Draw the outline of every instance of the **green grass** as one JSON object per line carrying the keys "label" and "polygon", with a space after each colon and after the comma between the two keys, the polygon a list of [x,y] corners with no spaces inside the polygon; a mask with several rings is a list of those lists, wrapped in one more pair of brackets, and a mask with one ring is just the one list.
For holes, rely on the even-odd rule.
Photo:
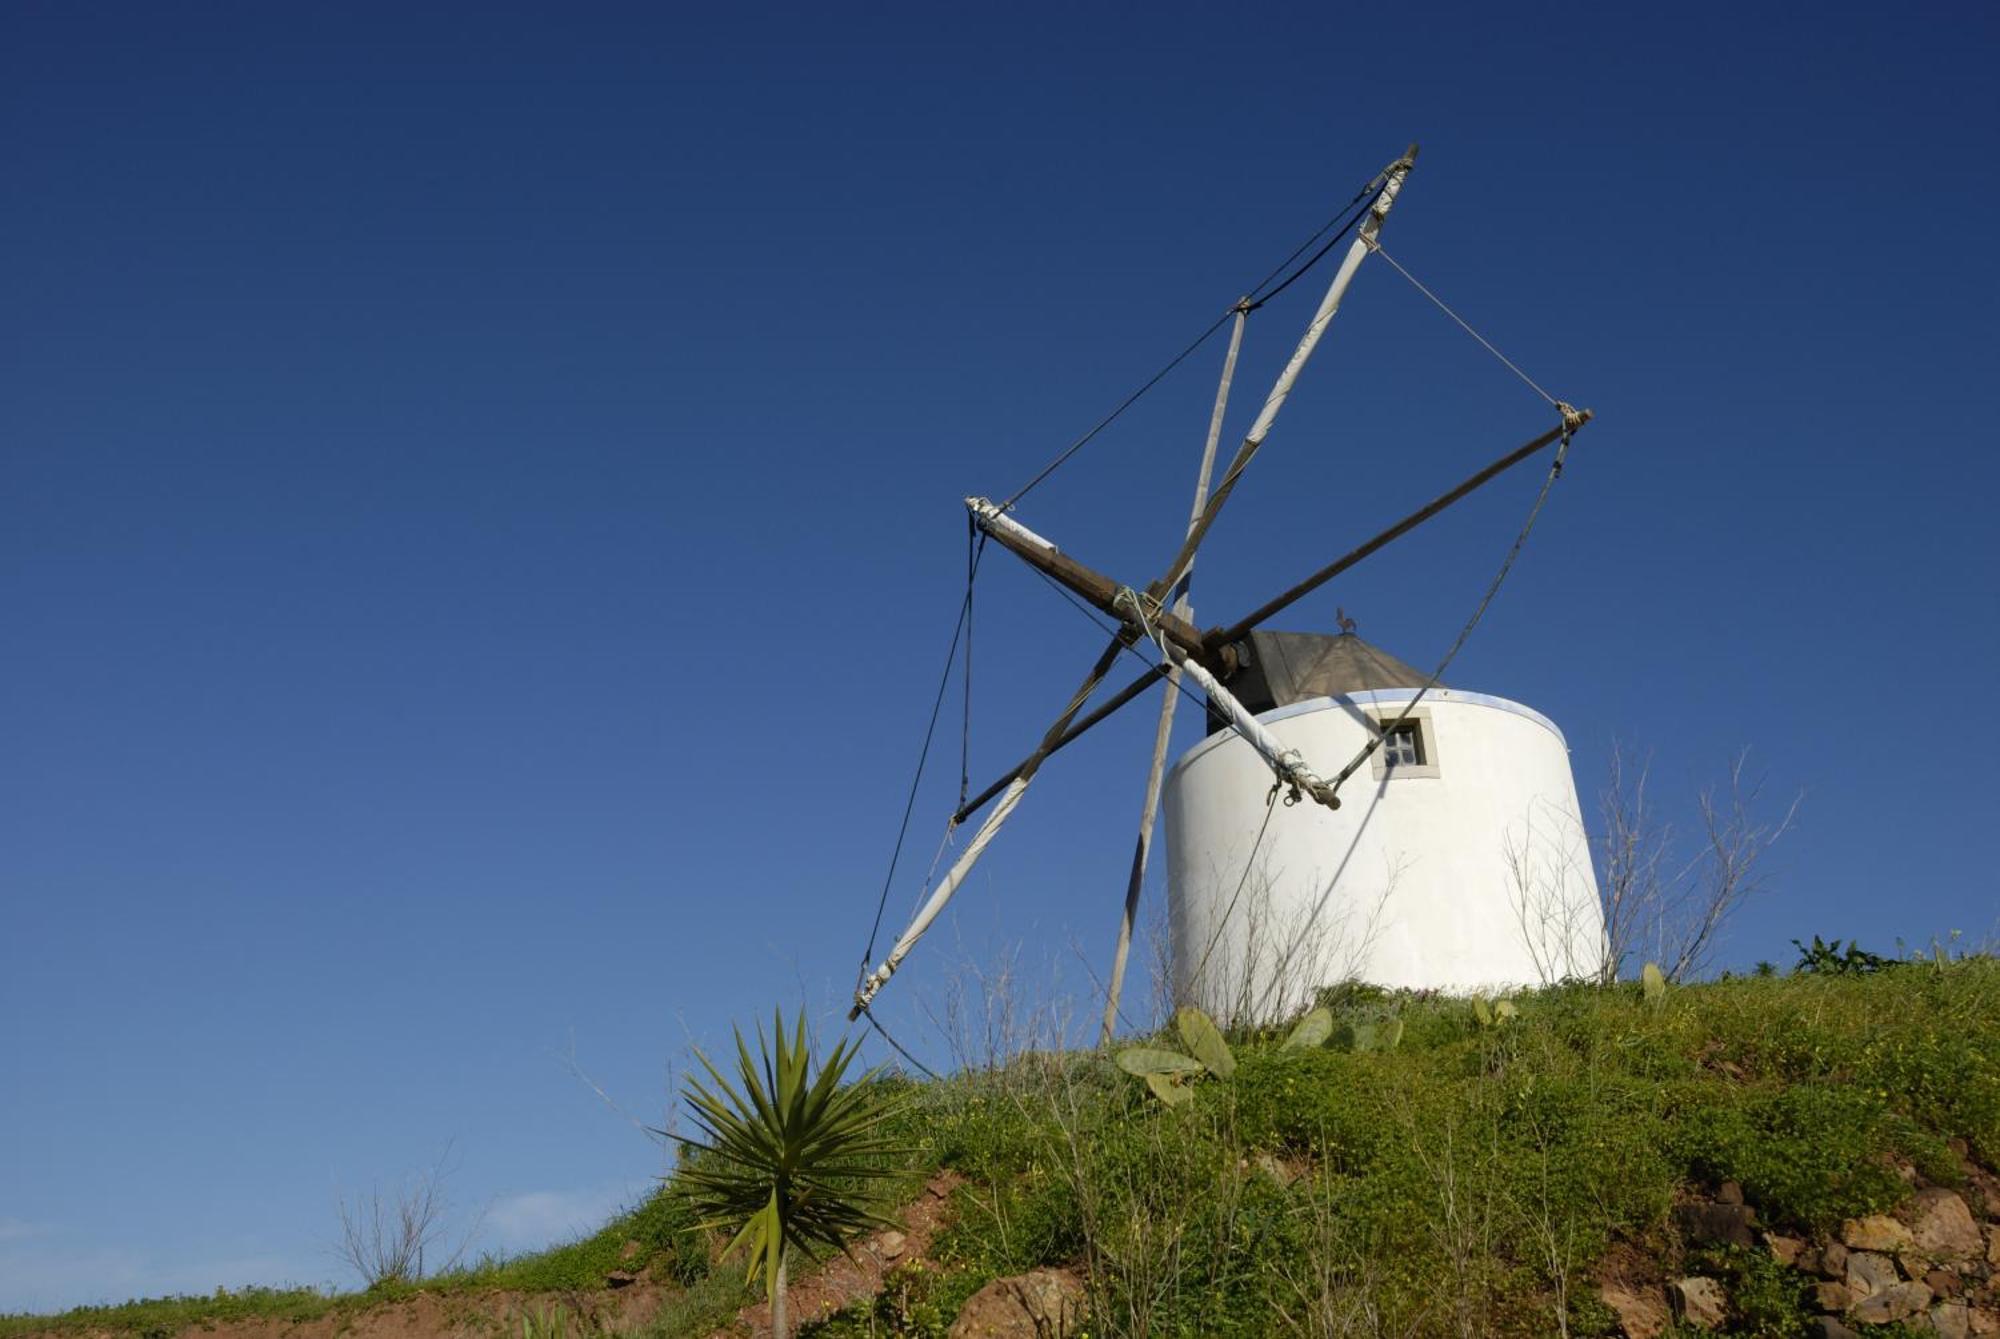
{"label": "green grass", "polygon": [[108,1331],[163,1338],[197,1325],[260,1318],[302,1322],[322,1317],[342,1305],[342,1300],[311,1289],[248,1288],[234,1291],[220,1289],[211,1296],[171,1297],[140,1300],[112,1306],[81,1307],[54,1317],[0,1315],[0,1339],[28,1333]]}
{"label": "green grass", "polygon": [[[1677,1191],[1738,1180],[1766,1225],[1809,1234],[1893,1205],[1908,1191],[1899,1164],[1947,1185],[1960,1177],[1953,1138],[1989,1167],[2000,1164],[2000,961],[1974,959],[1860,975],[1744,978],[1672,990],[1656,1008],[1636,986],[1562,988],[1519,997],[1513,1022],[1483,1028],[1466,1002],[1349,991],[1333,1003],[1342,1023],[1400,1016],[1403,1040],[1393,1052],[1279,1051],[1280,1031],[1231,1038],[1240,1064],[1233,1081],[1202,1080],[1191,1107],[1170,1111],[1110,1064],[1088,1056],[1036,1057],[1009,1070],[913,1087],[904,1133],[925,1163],[964,1171],[958,1221],[935,1251],[945,1269],[902,1302],[854,1308],[825,1334],[881,1333],[898,1314],[905,1333],[944,1333],[950,1305],[987,1279],[1043,1265],[1076,1265],[1088,1279],[1094,1311],[1105,1333],[1253,1335],[1292,1331],[1547,1333],[1611,1334],[1613,1320],[1597,1301],[1592,1269],[1615,1240],[1672,1263],[1682,1248],[1667,1225]],[[1759,1261],[1717,1261],[1744,1295],[1743,1333],[1783,1334],[1803,1321],[1801,1290]]]}
{"label": "green grass", "polygon": [[[1026,1056],[1007,1068],[923,1084],[884,1079],[907,1097],[896,1124],[915,1176],[950,1167],[967,1178],[926,1266],[896,1271],[883,1295],[806,1330],[824,1336],[945,1333],[963,1300],[987,1280],[1041,1266],[1074,1267],[1088,1283],[1094,1334],[1253,1335],[1294,1332],[1548,1334],[1613,1334],[1613,1319],[1597,1300],[1593,1268],[1615,1242],[1668,1266],[1704,1266],[1732,1282],[1742,1334],[1795,1334],[1805,1318],[1799,1282],[1760,1256],[1685,1256],[1668,1223],[1677,1193],[1736,1179],[1766,1224],[1807,1234],[1894,1204],[1906,1191],[1899,1164],[1947,1185],[1962,1175],[1952,1140],[1989,1168],[2000,1164],[2000,961],[1971,959],[1856,975],[1753,977],[1674,989],[1655,1007],[1634,986],[1563,988],[1520,996],[1514,1021],[1483,1028],[1465,1001],[1347,991],[1333,1005],[1344,1022],[1398,1015],[1404,1036],[1391,1052],[1279,1051],[1280,1032],[1230,1038],[1240,1064],[1233,1081],[1200,1080],[1191,1105],[1171,1111],[1106,1060],[1090,1054]],[[684,1203],[671,1187],[587,1239],[531,1256],[485,1263],[421,1285],[448,1291],[587,1292],[621,1266],[679,1285],[647,1339],[706,1333],[751,1298],[736,1267],[713,1268]],[[253,1315],[311,1316],[367,1304],[368,1296],[255,1291],[84,1310],[53,1319],[0,1318],[0,1339],[49,1328],[167,1335],[199,1322]],[[643,1244],[638,1261],[619,1260],[631,1240]]]}

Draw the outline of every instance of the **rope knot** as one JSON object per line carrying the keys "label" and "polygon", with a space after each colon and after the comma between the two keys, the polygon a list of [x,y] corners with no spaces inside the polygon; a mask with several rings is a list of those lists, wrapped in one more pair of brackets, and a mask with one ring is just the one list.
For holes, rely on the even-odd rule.
{"label": "rope knot", "polygon": [[1154,623],[1166,607],[1158,600],[1129,586],[1120,585],[1115,592],[1112,601],[1112,608],[1122,616],[1126,622],[1136,625],[1147,640],[1155,640]]}

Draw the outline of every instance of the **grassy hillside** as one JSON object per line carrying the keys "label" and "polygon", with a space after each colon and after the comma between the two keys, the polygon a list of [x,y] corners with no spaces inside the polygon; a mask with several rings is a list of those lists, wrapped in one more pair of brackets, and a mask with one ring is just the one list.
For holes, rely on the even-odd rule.
{"label": "grassy hillside", "polygon": [[[1727,1333],[1781,1336],[1824,1333],[1821,1252],[1847,1221],[1906,1208],[1919,1187],[1950,1187],[1981,1216],[2000,1212],[2000,960],[1977,958],[1864,973],[1746,978],[1675,989],[1649,1002],[1637,986],[1563,988],[1518,997],[1513,1018],[1484,1025],[1467,1002],[1345,991],[1330,1002],[1342,1027],[1327,1047],[1281,1051],[1280,1034],[1234,1037],[1235,1077],[1196,1081],[1192,1103],[1171,1110],[1107,1060],[1090,1054],[1024,1055],[1003,1069],[928,1083],[889,1080],[906,1098],[897,1125],[909,1151],[909,1194],[938,1168],[962,1173],[950,1221],[920,1258],[892,1271],[881,1293],[803,1331],[825,1335],[944,1334],[966,1298],[990,1280],[1047,1265],[1071,1268],[1086,1287],[1094,1334],[1621,1334],[1605,1290],[1650,1298],[1687,1273],[1715,1279],[1727,1298]],[[622,1269],[657,1283],[666,1301],[642,1329],[654,1335],[705,1334],[747,1300],[733,1266],[715,1266],[671,1184],[644,1207],[577,1245],[424,1283],[442,1291],[506,1290],[580,1298]],[[56,1328],[170,1333],[241,1308],[299,1315],[369,1302],[307,1294],[240,1295],[0,1321],[0,1337]],[[1984,1258],[1954,1262],[1926,1289],[1967,1318],[2000,1301]],[[1708,1233],[1685,1206],[1734,1198],[1739,1187],[1757,1233]],[[1352,1050],[1354,1028],[1395,1018],[1402,1024],[1394,1049]],[[1903,1275],[1937,1262],[1904,1254]]]}

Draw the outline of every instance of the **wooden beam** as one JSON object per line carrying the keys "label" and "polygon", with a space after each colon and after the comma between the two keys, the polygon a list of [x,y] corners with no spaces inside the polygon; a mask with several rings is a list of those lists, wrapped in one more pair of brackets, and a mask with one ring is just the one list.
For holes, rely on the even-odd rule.
{"label": "wooden beam", "polygon": [[[1167,675],[1171,661],[1165,661],[1145,672],[1089,714],[1069,725],[1061,735],[1048,744],[1046,751],[1037,750],[1044,757],[1055,753],[1135,699]],[[1000,776],[979,793],[966,801],[952,816],[951,823],[960,824],[999,794],[1027,767],[1028,759],[1024,761]]]}
{"label": "wooden beam", "polygon": [[1023,796],[1055,744],[1137,633],[1123,629],[1110,640],[1060,715],[1045,732],[1040,747],[1015,772],[1008,783],[1005,797],[986,819],[878,967],[864,979],[847,1016],[850,1023],[864,1011],[960,887]]}
{"label": "wooden beam", "polygon": [[[965,501],[980,529],[999,544],[1088,603],[1138,632],[1139,624],[1119,603],[1120,592],[1129,588],[1069,556],[1052,543],[1019,523],[986,498],[969,497]],[[1207,657],[1203,635],[1192,623],[1155,604],[1147,616],[1152,628],[1196,657]]]}
{"label": "wooden beam", "polygon": [[1473,474],[1461,483],[1224,629],[1211,629],[1204,637],[1211,661],[1253,629],[1403,535],[1459,501],[1499,475],[1592,421],[1592,410],[1579,410],[1573,420],[1537,437]]}

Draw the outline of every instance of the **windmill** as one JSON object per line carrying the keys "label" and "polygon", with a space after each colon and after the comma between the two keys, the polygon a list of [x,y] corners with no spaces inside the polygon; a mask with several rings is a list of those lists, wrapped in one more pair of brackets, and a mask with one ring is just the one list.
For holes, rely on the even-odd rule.
{"label": "windmill", "polygon": [[[963,800],[948,822],[947,835],[983,812],[978,828],[878,964],[872,935],[848,1019],[868,1015],[873,1000],[953,897],[1021,803],[1040,770],[1054,754],[1156,685],[1165,682],[1107,990],[1101,1037],[1108,1042],[1117,1017],[1137,909],[1159,815],[1175,708],[1184,679],[1199,689],[1240,757],[1252,758],[1267,782],[1260,844],[1276,799],[1331,815],[1341,808],[1341,788],[1387,746],[1395,752],[1426,694],[1439,693],[1438,680],[1498,588],[1560,470],[1571,439],[1592,415],[1553,398],[1509,363],[1549,404],[1558,421],[1551,427],[1480,469],[1435,499],[1227,625],[1202,630],[1193,623],[1188,581],[1204,539],[1264,443],[1364,261],[1378,253],[1451,316],[1458,317],[1382,250],[1382,231],[1417,159],[1415,144],[1371,180],[1347,208],[1210,328],[1231,327],[1184,539],[1160,573],[1145,584],[1128,583],[1081,562],[1015,516],[1020,499],[1105,426],[1102,422],[1004,502],[969,496],[964,502],[980,542],[995,542],[1081,603],[1116,621],[1116,631],[1032,750],[985,789]],[[1554,447],[1551,470],[1522,533],[1481,605],[1436,672],[1419,684],[1405,684],[1403,711],[1392,719],[1348,710],[1362,725],[1362,744],[1349,759],[1310,755],[1286,738],[1272,716],[1231,689],[1253,669],[1253,635],[1280,612],[1515,466]],[[1248,317],[1345,241],[1349,242],[1317,307],[1219,481],[1213,477],[1221,429]],[[1144,672],[1086,715],[1085,708],[1120,659],[1143,647],[1156,658]],[[1499,353],[1460,319],[1459,323],[1498,358]],[[1279,279],[1316,242],[1317,252]],[[1342,613],[1343,636],[1353,637],[1351,621]]]}

